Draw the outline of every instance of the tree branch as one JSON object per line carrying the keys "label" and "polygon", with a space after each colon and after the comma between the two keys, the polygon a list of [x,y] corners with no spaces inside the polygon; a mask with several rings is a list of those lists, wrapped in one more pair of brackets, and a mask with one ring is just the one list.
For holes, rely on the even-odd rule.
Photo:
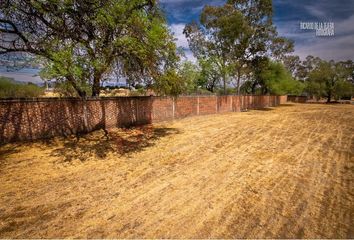
{"label": "tree branch", "polygon": [[2,23],[7,24],[11,26],[13,30],[7,30],[6,28],[4,29],[5,28],[0,28],[0,32],[10,33],[18,35],[24,42],[26,45],[29,42],[27,38],[22,34],[23,33],[19,31],[17,27],[12,21],[5,19],[0,19],[0,23]]}

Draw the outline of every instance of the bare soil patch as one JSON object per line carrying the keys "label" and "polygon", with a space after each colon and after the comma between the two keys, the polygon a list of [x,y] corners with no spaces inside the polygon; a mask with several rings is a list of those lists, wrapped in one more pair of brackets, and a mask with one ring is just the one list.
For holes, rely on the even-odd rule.
{"label": "bare soil patch", "polygon": [[101,131],[78,137],[56,139],[31,143],[11,144],[0,147],[0,238],[61,238],[65,237],[86,238],[305,238],[354,238],[354,105],[340,105],[292,104],[264,111],[255,111],[195,117],[137,128],[111,130],[107,136]]}

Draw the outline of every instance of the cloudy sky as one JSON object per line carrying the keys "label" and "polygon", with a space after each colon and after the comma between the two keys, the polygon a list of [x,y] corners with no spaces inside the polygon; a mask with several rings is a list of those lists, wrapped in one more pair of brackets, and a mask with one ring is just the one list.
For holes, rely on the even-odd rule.
{"label": "cloudy sky", "polygon": [[[273,0],[274,10],[274,21],[280,35],[293,39],[295,42],[295,54],[303,58],[309,55],[319,56],[324,59],[345,60],[350,59],[354,60],[354,0]],[[185,49],[187,57],[192,59],[192,55],[188,49],[188,44],[182,32],[185,24],[193,20],[198,20],[201,11],[204,5],[222,5],[226,0],[160,0],[161,3],[167,15],[168,21],[177,39],[177,44]],[[334,36],[322,37],[316,37],[314,31],[300,29],[300,22],[333,22],[335,32]]]}
{"label": "cloudy sky", "polygon": [[[274,22],[280,35],[293,39],[295,42],[295,54],[303,58],[309,55],[319,56],[324,59],[345,60],[350,59],[354,60],[354,0],[273,0],[274,10]],[[226,0],[159,0],[166,13],[168,22],[177,39],[177,44],[185,49],[187,58],[193,60],[193,56],[188,48],[188,44],[182,32],[185,24],[194,20],[198,21],[200,13],[206,4],[215,6],[224,4]],[[300,22],[334,22],[335,35],[330,37],[316,37],[314,31],[300,30]],[[34,71],[22,70],[19,72],[6,72],[0,67],[0,75],[13,77],[17,80],[22,81],[43,82],[37,77],[33,77]]]}

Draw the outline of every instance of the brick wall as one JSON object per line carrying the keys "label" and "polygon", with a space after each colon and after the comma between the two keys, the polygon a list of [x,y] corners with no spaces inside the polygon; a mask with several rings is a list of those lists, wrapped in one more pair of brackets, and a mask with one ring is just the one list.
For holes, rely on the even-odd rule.
{"label": "brick wall", "polygon": [[117,127],[125,127],[135,125],[139,125],[197,115],[201,115],[240,111],[248,109],[255,109],[278,105],[286,102],[286,96],[183,96],[176,99],[165,97],[122,97],[110,98],[88,99],[87,100],[66,98],[62,99],[26,99],[0,100],[0,143],[4,143],[22,140],[29,140],[89,132],[94,130],[103,128],[107,129]]}
{"label": "brick wall", "polygon": [[302,103],[306,103],[307,101],[307,97],[305,96],[296,96],[291,95],[287,96],[287,101],[291,102]]}
{"label": "brick wall", "polygon": [[286,103],[288,100],[288,96],[286,95],[282,96],[279,96],[280,105],[281,104],[286,104]]}
{"label": "brick wall", "polygon": [[214,114],[217,112],[217,98],[219,97],[213,96],[201,96],[197,98],[199,101],[199,115]]}

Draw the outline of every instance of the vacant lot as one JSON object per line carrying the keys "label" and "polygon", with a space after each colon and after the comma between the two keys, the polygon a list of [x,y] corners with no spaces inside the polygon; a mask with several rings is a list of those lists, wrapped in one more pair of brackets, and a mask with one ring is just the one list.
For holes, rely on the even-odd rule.
{"label": "vacant lot", "polygon": [[276,237],[287,238],[354,238],[354,105],[289,105],[267,110],[196,117],[138,128],[113,130],[107,135],[102,131],[79,137],[66,139],[58,138],[54,140],[23,144],[10,144],[0,148],[0,238],[55,238],[62,237],[103,238],[241,238],[245,237],[258,238]]}

